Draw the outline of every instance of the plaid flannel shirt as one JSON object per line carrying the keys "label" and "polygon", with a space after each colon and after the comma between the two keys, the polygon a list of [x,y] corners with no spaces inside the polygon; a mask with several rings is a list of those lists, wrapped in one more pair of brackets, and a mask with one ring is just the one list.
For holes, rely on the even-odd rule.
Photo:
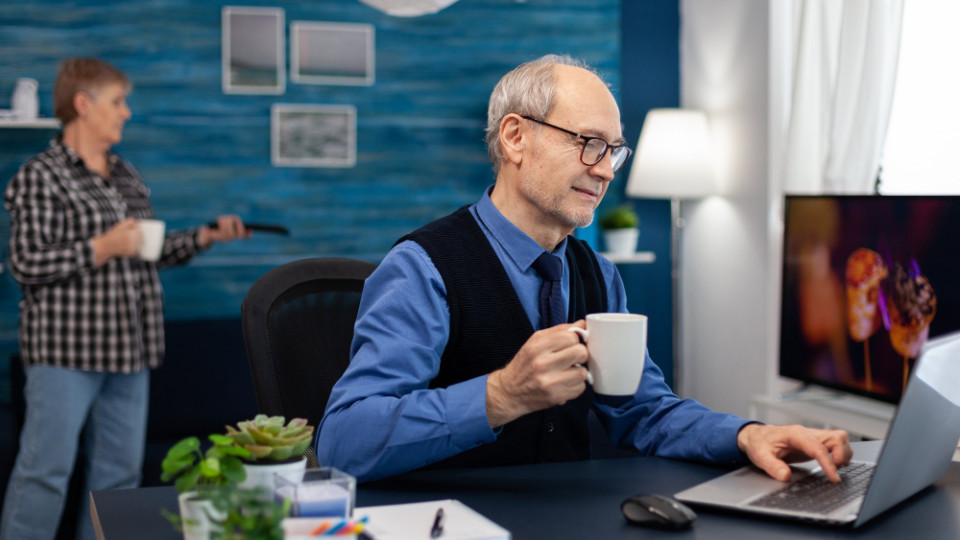
{"label": "plaid flannel shirt", "polygon": [[110,179],[106,179],[88,169],[77,153],[63,144],[60,135],[51,141],[49,149],[24,163],[9,183],[4,194],[5,206],[11,217],[10,270],[21,287],[19,339],[20,355],[25,363],[85,370],[130,373],[160,366],[164,352],[163,299],[157,268],[185,262],[199,251],[195,229],[167,234],[161,258],[155,263],[132,258],[113,258],[100,267],[95,267],[92,240],[126,217],[153,218],[148,189],[135,169],[115,154],[109,153]]}

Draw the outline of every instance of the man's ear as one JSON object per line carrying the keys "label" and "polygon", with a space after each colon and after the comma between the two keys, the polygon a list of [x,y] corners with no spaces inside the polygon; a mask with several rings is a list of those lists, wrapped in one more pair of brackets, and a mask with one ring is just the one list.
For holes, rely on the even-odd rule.
{"label": "man's ear", "polygon": [[499,132],[499,138],[503,155],[505,160],[516,165],[521,163],[525,145],[523,123],[521,117],[514,113],[510,113],[501,120]]}

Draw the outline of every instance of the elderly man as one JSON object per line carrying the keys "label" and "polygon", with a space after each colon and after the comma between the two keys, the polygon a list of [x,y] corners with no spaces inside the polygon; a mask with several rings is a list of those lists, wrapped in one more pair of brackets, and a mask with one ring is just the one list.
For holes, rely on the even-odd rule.
{"label": "elderly man", "polygon": [[[845,432],[764,425],[713,411],[692,400],[677,398],[665,383],[660,369],[646,356],[642,382],[633,397],[597,396],[587,384],[587,350],[570,327],[584,327],[583,316],[593,312],[627,312],[624,287],[614,265],[571,235],[575,228],[588,225],[615,174],[631,154],[622,135],[618,105],[607,86],[592,69],[571,58],[551,55],[521,65],[503,77],[491,95],[488,111],[487,142],[497,182],[475,203],[401,238],[366,282],[357,321],[350,366],[334,388],[318,436],[319,459],[367,481],[423,467],[465,467],[504,465],[590,458],[586,415],[592,407],[615,444],[646,454],[735,465],[751,461],[779,480],[789,478],[788,460],[806,456],[819,460],[829,478],[838,482],[837,466],[848,463],[852,455]],[[539,306],[543,264],[555,266],[566,311],[555,325],[543,319]]]}

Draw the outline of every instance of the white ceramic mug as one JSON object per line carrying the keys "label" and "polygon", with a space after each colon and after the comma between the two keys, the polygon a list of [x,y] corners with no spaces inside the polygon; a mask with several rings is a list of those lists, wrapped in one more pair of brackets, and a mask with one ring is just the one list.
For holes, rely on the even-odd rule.
{"label": "white ceramic mug", "polygon": [[138,257],[143,260],[147,261],[156,262],[160,257],[164,243],[165,237],[165,222],[154,219],[140,219],[138,222],[143,239],[138,252]]}
{"label": "white ceramic mug", "polygon": [[645,362],[647,339],[647,316],[624,313],[594,313],[586,316],[586,331],[576,326],[569,329],[579,334],[587,344],[589,355],[588,371],[590,376],[588,380],[596,393],[606,395],[633,395],[639,386]]}

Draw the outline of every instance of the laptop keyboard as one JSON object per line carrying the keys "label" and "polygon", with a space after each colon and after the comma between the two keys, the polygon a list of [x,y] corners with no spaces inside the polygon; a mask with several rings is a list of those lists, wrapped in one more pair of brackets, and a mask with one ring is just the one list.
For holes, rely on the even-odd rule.
{"label": "laptop keyboard", "polygon": [[837,509],[859,496],[864,494],[875,469],[875,465],[870,463],[855,463],[838,470],[842,480],[838,485],[830,482],[822,471],[806,477],[779,490],[766,495],[750,503],[749,506],[792,510],[812,513],[825,514]]}

